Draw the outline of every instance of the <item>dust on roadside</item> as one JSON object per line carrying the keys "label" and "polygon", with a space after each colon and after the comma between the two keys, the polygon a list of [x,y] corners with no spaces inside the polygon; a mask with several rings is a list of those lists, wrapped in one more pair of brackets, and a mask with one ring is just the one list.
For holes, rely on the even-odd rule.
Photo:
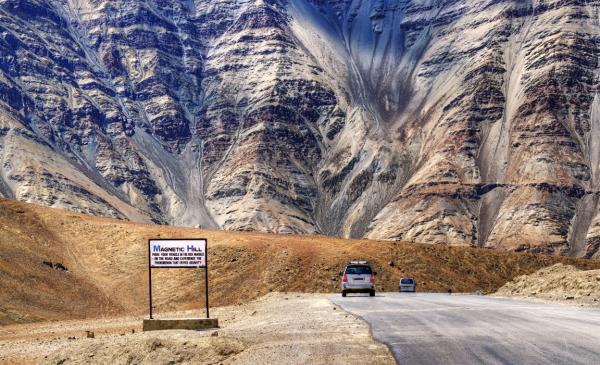
{"label": "dust on roadside", "polygon": [[509,282],[499,289],[494,295],[499,296],[515,297],[580,306],[600,307],[600,270],[580,270],[573,266],[559,263],[552,266],[539,270],[533,274],[520,276]]}
{"label": "dust on roadside", "polygon": [[[328,300],[328,295],[319,294],[273,293],[244,305],[216,308],[211,312],[217,317],[221,328],[207,331],[170,331],[140,332],[141,319],[133,317],[80,321],[71,321],[9,326],[0,329],[0,363],[7,364],[40,363],[45,364],[80,364],[131,363],[144,364],[167,363],[179,364],[204,363],[244,364],[251,363],[272,364],[286,362],[320,364],[341,364],[350,363],[373,364],[393,364],[394,360],[385,346],[373,340],[367,324],[337,307]],[[85,330],[94,330],[95,338],[85,338]],[[191,312],[179,312],[168,316],[190,316]]]}

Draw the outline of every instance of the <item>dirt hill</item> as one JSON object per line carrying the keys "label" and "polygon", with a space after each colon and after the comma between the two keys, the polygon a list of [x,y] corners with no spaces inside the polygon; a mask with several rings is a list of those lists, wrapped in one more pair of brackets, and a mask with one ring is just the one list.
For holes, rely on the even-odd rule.
{"label": "dirt hill", "polygon": [[573,266],[559,263],[550,267],[544,268],[532,274],[520,276],[516,278],[499,289],[496,295],[538,299],[546,301],[559,302],[588,306],[600,306],[600,270],[581,270]]}
{"label": "dirt hill", "polygon": [[[241,303],[273,291],[330,292],[337,290],[338,280],[335,276],[349,259],[367,259],[374,263],[378,272],[377,282],[379,290],[395,290],[400,276],[407,275],[415,276],[422,291],[494,292],[511,279],[559,262],[571,264],[581,268],[600,268],[600,262],[480,249],[358,240],[345,240],[321,236],[286,236],[244,232],[230,232],[138,224],[112,219],[95,217],[6,200],[0,200],[0,324],[107,316],[121,314],[144,314],[147,309],[147,239],[152,238],[208,238],[209,252],[211,306]],[[154,270],[153,277],[156,312],[201,308],[203,298],[203,272],[199,270]]]}

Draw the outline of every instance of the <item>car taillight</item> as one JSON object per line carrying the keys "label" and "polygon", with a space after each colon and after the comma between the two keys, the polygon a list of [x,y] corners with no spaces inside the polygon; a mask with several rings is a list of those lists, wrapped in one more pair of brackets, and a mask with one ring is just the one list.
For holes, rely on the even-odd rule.
{"label": "car taillight", "polygon": [[347,283],[348,281],[347,275],[344,273],[343,275],[342,282],[343,282]]}
{"label": "car taillight", "polygon": [[372,274],[371,273],[370,279],[370,283],[374,283],[375,281],[375,276]]}

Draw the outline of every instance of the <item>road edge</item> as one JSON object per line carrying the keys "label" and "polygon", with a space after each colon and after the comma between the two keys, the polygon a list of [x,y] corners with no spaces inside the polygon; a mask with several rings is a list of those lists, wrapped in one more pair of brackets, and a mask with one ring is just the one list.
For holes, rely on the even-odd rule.
{"label": "road edge", "polygon": [[373,340],[374,342],[382,344],[386,349],[389,355],[394,361],[396,365],[399,365],[399,361],[394,354],[389,343],[379,340],[374,336],[371,323],[361,316],[357,314],[350,312],[342,307],[336,303],[331,299],[334,294],[331,295],[326,298],[331,302],[333,306],[340,309],[343,311],[367,324],[369,331],[369,335]]}

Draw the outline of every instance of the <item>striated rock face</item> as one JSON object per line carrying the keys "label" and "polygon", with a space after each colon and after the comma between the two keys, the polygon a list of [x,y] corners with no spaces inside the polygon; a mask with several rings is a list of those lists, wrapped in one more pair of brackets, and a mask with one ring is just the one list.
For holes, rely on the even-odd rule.
{"label": "striated rock face", "polygon": [[0,0],[0,196],[96,214],[157,223],[288,233],[311,233],[487,247],[591,257],[600,256],[600,70],[600,1],[404,0],[120,0]]}

